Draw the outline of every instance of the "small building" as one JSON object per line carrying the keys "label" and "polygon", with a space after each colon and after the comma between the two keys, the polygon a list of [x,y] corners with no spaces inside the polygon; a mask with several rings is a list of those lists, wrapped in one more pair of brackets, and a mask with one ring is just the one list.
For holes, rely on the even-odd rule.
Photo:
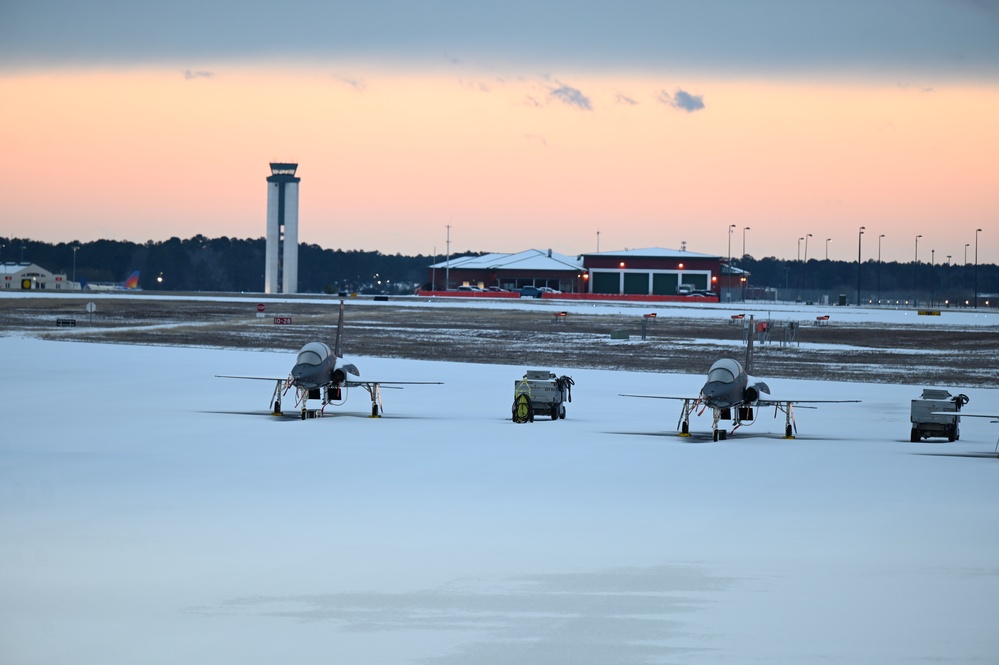
{"label": "small building", "polygon": [[592,294],[676,296],[680,291],[680,285],[688,285],[692,291],[717,293],[719,276],[722,272],[722,257],[686,251],[660,248],[646,248],[585,254],[580,256],[585,270],[588,284],[585,291]]}
{"label": "small building", "polygon": [[2,263],[0,267],[0,281],[4,290],[68,290],[76,286],[68,281],[65,274],[54,274],[33,263]]}
{"label": "small building", "polygon": [[578,293],[585,284],[582,259],[548,250],[529,249],[515,254],[492,253],[479,256],[469,256],[454,258],[431,265],[426,279],[431,291],[444,291],[461,286],[474,286],[482,288],[497,287],[511,291],[517,290],[525,286],[547,287],[566,293]]}

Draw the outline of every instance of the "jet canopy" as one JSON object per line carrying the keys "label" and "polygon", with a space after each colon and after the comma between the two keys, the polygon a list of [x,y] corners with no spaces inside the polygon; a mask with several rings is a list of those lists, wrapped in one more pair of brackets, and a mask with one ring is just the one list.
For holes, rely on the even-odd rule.
{"label": "jet canopy", "polygon": [[709,370],[707,377],[707,382],[734,383],[742,373],[742,367],[736,360],[729,358],[724,358],[715,362]]}
{"label": "jet canopy", "polygon": [[327,344],[320,342],[311,342],[303,346],[299,352],[296,363],[300,365],[303,364],[318,366],[333,353]]}

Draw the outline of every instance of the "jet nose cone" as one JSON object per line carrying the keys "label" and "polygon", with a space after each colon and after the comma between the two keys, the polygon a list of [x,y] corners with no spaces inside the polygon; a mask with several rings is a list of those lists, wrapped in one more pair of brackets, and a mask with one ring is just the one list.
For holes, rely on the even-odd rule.
{"label": "jet nose cone", "polygon": [[300,365],[293,366],[291,373],[292,378],[296,383],[304,385],[314,383],[313,375],[315,368],[308,365]]}

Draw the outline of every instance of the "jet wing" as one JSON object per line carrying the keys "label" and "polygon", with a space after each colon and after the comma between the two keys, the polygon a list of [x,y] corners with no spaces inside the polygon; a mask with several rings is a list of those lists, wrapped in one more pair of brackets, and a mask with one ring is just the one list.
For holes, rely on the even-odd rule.
{"label": "jet wing", "polygon": [[685,401],[694,401],[700,399],[700,397],[685,397],[673,396],[651,395],[622,394],[621,394],[619,396],[625,397],[659,399],[665,399]]}
{"label": "jet wing", "polygon": [[946,411],[944,412],[931,412],[931,415],[950,416],[969,417],[990,418],[999,420],[999,415],[981,414],[968,413],[956,411]]}
{"label": "jet wing", "polygon": [[812,404],[835,403],[858,403],[862,400],[810,400],[788,399],[761,399],[756,402],[756,406],[765,407],[792,404]]}
{"label": "jet wing", "polygon": [[384,387],[395,387],[405,385],[442,385],[444,382],[434,381],[390,381],[368,380],[363,381],[357,380],[349,380],[340,384],[346,387],[362,387],[376,385]]}
{"label": "jet wing", "polygon": [[240,379],[255,380],[278,381],[286,381],[288,377],[284,377],[280,378],[272,377],[246,376],[224,375],[215,375],[215,378],[227,378]]}

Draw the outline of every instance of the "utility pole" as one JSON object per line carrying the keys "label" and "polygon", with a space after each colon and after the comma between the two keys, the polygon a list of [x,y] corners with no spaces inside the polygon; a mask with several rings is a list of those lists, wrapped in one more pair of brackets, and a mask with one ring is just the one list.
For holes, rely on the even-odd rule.
{"label": "utility pole", "polygon": [[865,231],[866,226],[862,226],[859,228],[858,241],[858,257],[857,280],[857,306],[860,306],[861,290],[861,278],[862,256],[862,237]]}
{"label": "utility pole", "polygon": [[446,249],[447,251],[446,256],[445,279],[445,291],[449,290],[449,267],[450,245],[450,223],[446,227],[447,232],[446,239]]}
{"label": "utility pole", "polygon": [[974,282],[974,306],[976,310],[978,307],[978,238],[978,234],[982,232],[982,228],[977,228],[975,236],[975,259]]}
{"label": "utility pole", "polygon": [[914,306],[918,306],[918,286],[917,282],[918,270],[918,241],[923,235],[916,235],[915,240],[914,270],[914,295],[913,300]]}
{"label": "utility pole", "polygon": [[880,234],[878,240],[878,250],[877,273],[877,299],[879,306],[881,302],[880,298],[881,266],[881,241],[885,236],[884,234]]}

